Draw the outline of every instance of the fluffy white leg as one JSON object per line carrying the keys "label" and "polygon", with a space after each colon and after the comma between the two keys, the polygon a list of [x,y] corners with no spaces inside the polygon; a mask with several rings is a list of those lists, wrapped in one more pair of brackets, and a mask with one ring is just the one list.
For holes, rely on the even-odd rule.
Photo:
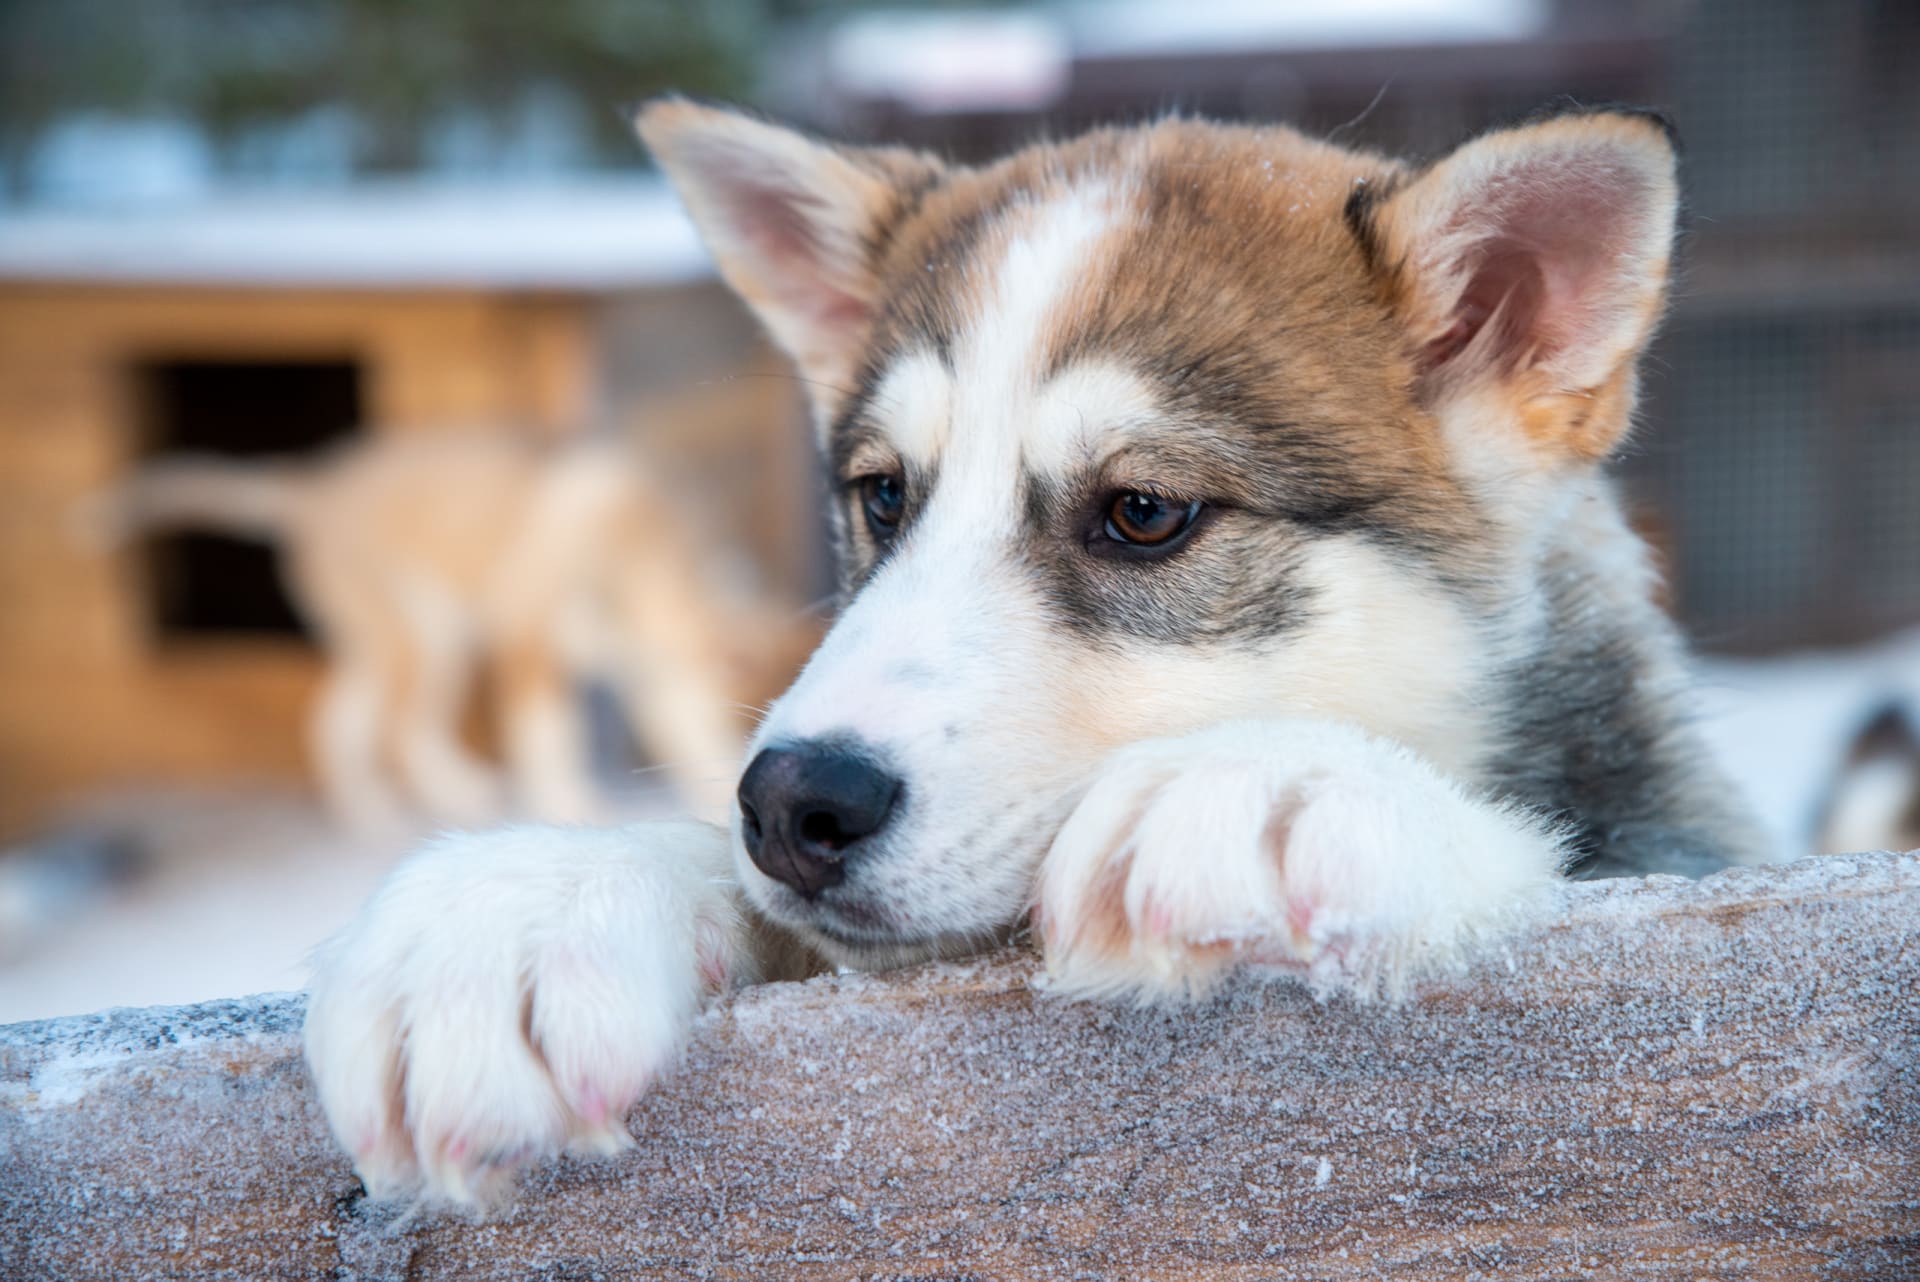
{"label": "fluffy white leg", "polygon": [[377,834],[401,829],[406,822],[406,808],[388,779],[381,753],[382,728],[391,684],[380,668],[345,658],[337,658],[323,688],[310,724],[311,747],[325,796],[336,816],[355,830]]}
{"label": "fluffy white leg", "polygon": [[463,826],[488,823],[499,819],[504,801],[502,779],[461,743],[459,724],[471,690],[475,659],[469,639],[455,621],[421,601],[414,604],[407,680],[395,713],[397,758],[416,796],[433,817]]}
{"label": "fluffy white leg", "polygon": [[438,839],[395,869],[356,920],[317,954],[305,1030],[307,1058],[331,1126],[375,1197],[417,1192],[457,1202],[478,1202],[498,1191],[514,1167],[569,1146],[604,1152],[628,1142],[624,1115],[644,1088],[672,1063],[703,997],[744,977],[751,964],[731,882],[727,835],[720,829],[696,823],[656,823],[601,830],[525,826]]}
{"label": "fluffy white leg", "polygon": [[627,715],[647,749],[661,762],[683,800],[697,816],[725,816],[729,811],[740,774],[747,735],[746,718],[737,715],[724,687],[710,673],[688,665],[673,669],[660,662],[635,657],[618,689]]}
{"label": "fluffy white leg", "polygon": [[1555,885],[1565,853],[1552,833],[1524,814],[1474,798],[1410,750],[1346,725],[1303,720],[1228,722],[1186,736],[1131,745],[1110,758],[1058,836],[1041,869],[1036,914],[1053,985],[1070,994],[1154,1000],[1200,992],[1236,965],[1249,962],[1298,968],[1320,991],[1395,992],[1416,968],[1450,961],[1477,937],[1497,928]]}
{"label": "fluffy white leg", "polygon": [[559,823],[589,823],[600,817],[603,805],[593,782],[588,753],[588,733],[577,697],[571,692],[535,695],[519,699],[507,712],[507,751],[523,803],[538,817]]}

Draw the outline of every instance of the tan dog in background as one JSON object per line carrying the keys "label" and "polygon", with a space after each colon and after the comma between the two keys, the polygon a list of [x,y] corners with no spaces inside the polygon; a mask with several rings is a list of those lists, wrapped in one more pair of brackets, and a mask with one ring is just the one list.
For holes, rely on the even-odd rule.
{"label": "tan dog in background", "polygon": [[[375,435],[314,462],[247,462],[184,456],[143,466],[95,515],[116,538],[167,527],[209,528],[279,544],[290,596],[317,632],[331,666],[312,721],[313,753],[326,793],[342,817],[359,826],[388,826],[408,814],[407,794],[433,818],[471,824],[514,810],[564,822],[591,819],[605,808],[592,782],[580,685],[596,678],[612,686],[629,724],[680,793],[703,812],[719,813],[731,793],[749,721],[733,700],[755,692],[750,672],[809,644],[790,624],[720,599],[687,527],[628,449],[607,440],[545,446],[501,431]],[[461,741],[462,715],[481,676],[492,700],[511,786]]]}

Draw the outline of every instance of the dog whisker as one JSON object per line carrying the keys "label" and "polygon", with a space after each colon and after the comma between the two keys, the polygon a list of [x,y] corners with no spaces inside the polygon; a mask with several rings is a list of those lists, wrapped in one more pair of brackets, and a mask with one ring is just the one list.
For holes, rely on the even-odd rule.
{"label": "dog whisker", "polygon": [[732,772],[737,770],[738,762],[732,758],[720,759],[716,758],[705,761],[680,761],[658,762],[642,766],[629,767],[624,773],[628,777],[637,777],[662,773],[689,774],[699,771],[704,779],[715,779],[721,777],[722,772]]}
{"label": "dog whisker", "polygon": [[797,374],[774,371],[753,371],[730,374],[722,378],[699,381],[699,386],[712,386],[752,380],[768,380],[788,382],[804,386],[815,387],[834,392],[844,398],[851,398],[859,394],[854,390],[821,380],[807,378]]}

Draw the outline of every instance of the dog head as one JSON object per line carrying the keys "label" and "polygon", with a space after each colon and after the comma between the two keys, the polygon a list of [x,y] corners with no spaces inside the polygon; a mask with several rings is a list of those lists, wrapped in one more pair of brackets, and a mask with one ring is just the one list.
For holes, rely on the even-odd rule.
{"label": "dog head", "polygon": [[1118,746],[1235,717],[1301,715],[1345,720],[1405,742],[1468,778],[1486,750],[1474,690],[1522,598],[1544,529],[1564,521],[1631,416],[1636,358],[1661,312],[1676,206],[1673,148],[1660,123],[1629,112],[1567,115],[1480,137],[1424,170],[1317,142],[1282,127],[1233,127],[1179,119],[1031,148],[985,168],[957,168],[908,150],[838,147],[732,112],[667,99],[642,112],[640,131],[678,188],[725,276],[800,368],[830,471],[847,598],[830,635],[760,729],[736,816],[743,878],[759,907],[851,964],[894,961],[980,943],[1021,918],[1038,859],[1101,759]]}

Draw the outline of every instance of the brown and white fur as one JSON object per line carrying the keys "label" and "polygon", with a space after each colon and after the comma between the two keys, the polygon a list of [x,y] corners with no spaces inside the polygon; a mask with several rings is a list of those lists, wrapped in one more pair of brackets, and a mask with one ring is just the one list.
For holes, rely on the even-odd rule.
{"label": "brown and white fur", "polygon": [[[678,187],[726,277],[800,367],[833,479],[846,589],[843,612],[803,674],[761,724],[741,797],[758,808],[770,762],[831,750],[834,769],[893,782],[877,830],[793,832],[737,809],[730,831],[687,825],[590,832],[527,828],[446,839],[410,861],[318,959],[307,1052],[334,1128],[373,1190],[473,1198],[516,1162],[565,1147],[625,1143],[624,1110],[671,1058],[703,993],[809,964],[872,967],[969,952],[1033,924],[1057,993],[1177,1001],[1246,962],[1290,968],[1324,991],[1377,993],[1461,952],[1540,901],[1563,876],[1708,869],[1762,853],[1681,720],[1681,647],[1651,598],[1651,570],[1598,468],[1630,426],[1637,359],[1661,315],[1676,217],[1675,155],[1662,123],[1630,111],[1568,114],[1484,136],[1425,168],[1335,148],[1290,131],[1175,119],[1031,148],[986,168],[955,168],[914,152],[830,146],[746,116],[672,100],[643,111],[640,131]],[[1191,514],[1163,544],[1131,542],[1125,515]]]}
{"label": "brown and white fur", "polygon": [[[157,460],[134,472],[93,515],[116,538],[158,527],[218,528],[277,543],[289,591],[325,647],[329,670],[311,721],[312,750],[326,796],[344,820],[369,829],[404,824],[416,806],[436,820],[479,824],[514,810],[569,823],[592,819],[605,809],[589,770],[579,684],[603,678],[685,799],[709,815],[723,814],[747,724],[732,705],[749,659],[738,613],[730,613],[701,579],[695,545],[645,469],[611,441],[548,445],[503,430],[377,434],[315,462],[265,463],[186,457]],[[462,713],[483,673],[498,717],[511,786],[461,742]]]}

